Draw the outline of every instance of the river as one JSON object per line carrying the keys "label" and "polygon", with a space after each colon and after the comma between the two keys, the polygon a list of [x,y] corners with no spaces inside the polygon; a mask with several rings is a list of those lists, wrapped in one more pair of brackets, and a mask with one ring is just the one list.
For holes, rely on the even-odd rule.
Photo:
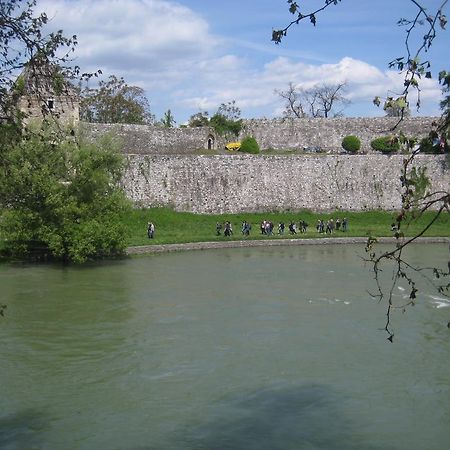
{"label": "river", "polygon": [[[386,305],[378,303],[366,291],[375,289],[372,274],[360,257],[364,254],[362,245],[307,246],[212,250],[162,254],[78,267],[3,264],[0,268],[1,303],[6,304],[5,317],[0,317],[1,364],[0,369],[0,448],[8,450],[40,449],[44,450],[245,449],[344,449],[387,450],[414,449],[441,450],[450,446],[450,329],[450,302],[421,280],[417,306],[393,313],[394,343],[387,342],[384,328]],[[427,244],[410,249],[410,261],[447,267],[448,246]],[[408,287],[405,283],[395,290],[396,301],[407,295]]]}

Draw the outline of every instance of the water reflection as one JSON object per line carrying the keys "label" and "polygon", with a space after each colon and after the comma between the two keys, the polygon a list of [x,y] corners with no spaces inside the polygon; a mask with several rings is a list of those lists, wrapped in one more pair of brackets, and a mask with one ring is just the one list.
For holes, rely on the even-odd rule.
{"label": "water reflection", "polygon": [[232,450],[249,449],[261,450],[318,449],[347,449],[388,450],[392,448],[388,445],[378,446],[373,444],[360,434],[361,425],[348,417],[343,404],[347,401],[344,397],[326,385],[312,384],[296,386],[279,386],[250,393],[243,397],[223,399],[207,411],[208,415],[203,423],[197,426],[190,424],[185,435],[167,443],[167,448],[214,449]]}

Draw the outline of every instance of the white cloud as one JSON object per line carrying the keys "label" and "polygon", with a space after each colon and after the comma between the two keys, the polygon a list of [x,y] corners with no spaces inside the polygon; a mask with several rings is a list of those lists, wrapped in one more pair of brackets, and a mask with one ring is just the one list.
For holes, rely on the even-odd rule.
{"label": "white cloud", "polygon": [[93,2],[89,0],[42,0],[39,4],[39,8],[47,13],[52,19],[50,26],[63,29],[66,34],[77,34],[79,43],[76,52],[79,64],[88,66],[88,68],[99,68],[106,72],[128,71],[155,72],[179,69],[186,64],[190,65],[195,61],[207,57],[219,43],[218,39],[210,33],[208,24],[204,19],[189,9],[177,3],[160,0],[97,0]]}
{"label": "white cloud", "polygon": [[[77,34],[79,42],[76,52],[78,65],[87,72],[101,69],[106,76],[113,74],[124,77],[127,82],[144,88],[157,115],[170,108],[180,122],[199,110],[209,110],[212,114],[222,102],[235,100],[242,109],[245,116],[279,115],[282,108],[282,101],[274,90],[284,90],[290,82],[307,89],[319,83],[334,84],[346,81],[347,85],[347,97],[361,107],[348,110],[348,114],[363,114],[370,115],[379,113],[371,107],[371,101],[376,95],[383,96],[390,92],[402,92],[402,76],[392,71],[382,71],[366,62],[346,56],[335,63],[321,62],[318,56],[314,61],[302,59],[300,52],[279,52],[284,55],[273,58],[271,52],[258,53],[244,52],[245,57],[239,56],[238,49],[232,47],[234,40],[215,36],[205,18],[188,8],[173,1],[161,0],[41,0],[37,6],[52,18],[50,26],[56,29],[62,28],[66,35]],[[422,85],[423,112],[436,114],[440,91],[435,80],[423,80]]]}
{"label": "white cloud", "polygon": [[[221,103],[235,99],[238,105],[243,109],[266,108],[266,114],[275,115],[280,115],[282,101],[274,90],[285,90],[289,82],[293,82],[297,86],[307,89],[317,84],[333,84],[347,82],[346,95],[353,103],[366,102],[369,114],[377,114],[376,110],[372,109],[371,102],[374,97],[378,95],[382,97],[390,93],[401,92],[403,84],[403,79],[402,75],[392,71],[382,71],[364,62],[347,57],[334,64],[327,64],[315,65],[292,61],[284,57],[273,60],[259,70],[252,69],[247,62],[236,58],[231,59],[234,70],[224,69],[219,62],[213,62],[206,73],[201,72],[190,88],[177,91],[177,96],[183,105],[198,109],[215,107]],[[429,100],[437,105],[440,92],[435,81],[423,80],[422,85],[422,101]]]}

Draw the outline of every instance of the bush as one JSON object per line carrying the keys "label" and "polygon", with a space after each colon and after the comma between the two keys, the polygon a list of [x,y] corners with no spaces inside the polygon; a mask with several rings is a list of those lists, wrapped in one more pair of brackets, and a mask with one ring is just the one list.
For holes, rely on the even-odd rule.
{"label": "bush", "polygon": [[397,152],[400,148],[399,142],[397,138],[390,136],[385,136],[383,137],[377,138],[371,141],[371,146],[374,150],[382,152],[384,154],[389,154]]}
{"label": "bush", "polygon": [[347,151],[352,153],[356,153],[360,150],[361,144],[361,143],[360,139],[356,136],[352,135],[348,135],[347,137],[346,135],[342,141],[342,148]]}
{"label": "bush", "polygon": [[248,153],[253,154],[257,154],[261,151],[260,150],[259,146],[254,137],[248,136],[243,139],[241,143],[240,152]]}

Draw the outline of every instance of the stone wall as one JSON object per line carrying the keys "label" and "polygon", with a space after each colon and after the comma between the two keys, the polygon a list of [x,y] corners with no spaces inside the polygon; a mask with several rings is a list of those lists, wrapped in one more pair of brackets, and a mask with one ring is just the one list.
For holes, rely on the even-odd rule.
{"label": "stone wall", "polygon": [[[258,120],[245,120],[242,135],[253,135],[262,149],[293,149],[298,150],[317,147],[325,151],[335,152],[341,150],[342,139],[348,135],[355,135],[362,141],[361,152],[372,152],[370,143],[374,138],[393,134],[392,129],[398,121],[398,118],[321,118]],[[400,123],[396,131],[401,131],[407,136],[423,137],[430,131],[432,124],[438,118],[428,117],[406,118]]]}
{"label": "stone wall", "polygon": [[[243,130],[238,138],[231,136],[226,137],[217,135],[211,127],[191,128],[166,128],[159,126],[120,124],[83,124],[84,129],[93,137],[109,132],[120,138],[123,152],[127,154],[150,154],[154,155],[173,154],[194,154],[201,149],[222,149],[227,142],[239,140],[248,135],[254,135],[262,150],[301,150],[308,148],[316,147],[326,151],[337,153],[341,150],[342,139],[347,135],[354,134],[360,138],[363,152],[371,152],[370,141],[377,137],[393,134],[391,130],[398,120],[394,118],[339,118],[335,119],[311,118],[302,119],[244,120]],[[397,129],[408,136],[425,136],[429,131],[433,122],[438,118],[428,117],[406,118]]]}
{"label": "stone wall", "polygon": [[83,126],[84,131],[94,138],[105,133],[110,133],[119,139],[120,146],[125,154],[192,154],[201,149],[207,149],[209,144],[212,149],[216,148],[216,139],[214,135],[214,131],[208,127],[194,128],[167,128],[159,126],[124,124],[100,124],[84,123]]}
{"label": "stone wall", "polygon": [[[364,155],[278,156],[228,155],[206,156],[127,155],[128,165],[123,181],[128,196],[139,206],[169,206],[179,211],[189,211],[199,213],[227,213],[308,209],[320,211],[377,209],[390,210],[400,209],[400,184],[403,156],[399,155],[387,156],[379,154]],[[417,165],[426,166],[434,189],[448,190],[450,185],[450,175],[448,159],[444,156],[418,155]]]}

